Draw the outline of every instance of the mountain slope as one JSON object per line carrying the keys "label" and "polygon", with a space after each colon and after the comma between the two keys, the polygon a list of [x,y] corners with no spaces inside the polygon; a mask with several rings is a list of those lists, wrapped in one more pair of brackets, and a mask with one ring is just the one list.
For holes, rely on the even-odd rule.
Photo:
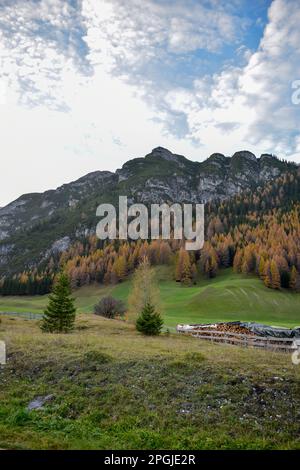
{"label": "mountain slope", "polygon": [[245,151],[237,152],[230,158],[220,154],[214,154],[202,162],[193,162],[182,156],[173,153],[159,146],[143,158],[139,158],[128,161],[117,172],[97,171],[89,174],[76,181],[43,193],[34,193],[24,195],[0,210],[0,273],[5,274],[16,272],[33,266],[54,254],[65,250],[73,239],[86,235],[95,230],[97,220],[95,215],[97,206],[103,202],[117,204],[119,195],[127,195],[130,201],[149,203],[176,202],[206,202],[218,198],[225,199],[246,189],[254,189],[278,176],[288,171],[294,171],[298,168],[295,164],[282,161],[271,155],[263,155],[258,159],[250,152]]}
{"label": "mountain slope", "polygon": [[[162,312],[165,326],[173,331],[178,323],[206,323],[220,321],[257,321],[272,325],[279,325],[293,328],[300,323],[300,316],[299,311],[300,297],[286,290],[279,292],[271,289],[267,289],[259,279],[249,275],[242,275],[233,273],[231,268],[221,270],[215,279],[208,279],[204,276],[200,276],[196,285],[185,289],[173,279],[173,269],[169,266],[155,266],[154,271],[159,284],[162,303]],[[132,282],[129,278],[120,283],[111,285],[95,284],[83,286],[73,292],[78,313],[92,313],[95,305],[100,299],[108,295],[126,302],[132,288]],[[0,297],[0,311],[13,312],[32,312],[42,314],[49,297],[44,296],[20,296]]]}

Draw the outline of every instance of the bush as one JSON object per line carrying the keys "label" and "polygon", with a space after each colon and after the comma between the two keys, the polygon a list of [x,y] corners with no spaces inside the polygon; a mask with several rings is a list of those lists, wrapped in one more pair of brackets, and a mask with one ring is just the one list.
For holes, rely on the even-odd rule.
{"label": "bush", "polygon": [[163,325],[163,321],[159,313],[155,311],[155,309],[153,305],[147,302],[136,322],[136,329],[140,332],[146,335],[159,335],[161,331]]}
{"label": "bush", "polygon": [[102,298],[94,307],[94,312],[96,315],[100,315],[111,319],[115,318],[117,316],[122,316],[124,315],[126,311],[126,307],[123,301],[119,300],[116,299],[110,296],[109,296]]}

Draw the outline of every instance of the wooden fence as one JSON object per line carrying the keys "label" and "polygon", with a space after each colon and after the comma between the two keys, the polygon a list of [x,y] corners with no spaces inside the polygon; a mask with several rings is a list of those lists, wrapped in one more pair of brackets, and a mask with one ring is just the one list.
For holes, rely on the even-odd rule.
{"label": "wooden fence", "polygon": [[232,344],[248,347],[256,347],[285,352],[296,350],[295,342],[296,338],[280,338],[268,336],[261,336],[223,331],[217,330],[212,328],[210,329],[199,328],[191,326],[189,327],[178,324],[176,329],[178,333],[190,335],[199,339],[214,342]]}
{"label": "wooden fence", "polygon": [[43,315],[42,313],[23,312],[2,312],[1,310],[0,315],[0,316],[3,315],[8,316],[21,317],[23,318],[32,320],[33,319],[41,319]]}

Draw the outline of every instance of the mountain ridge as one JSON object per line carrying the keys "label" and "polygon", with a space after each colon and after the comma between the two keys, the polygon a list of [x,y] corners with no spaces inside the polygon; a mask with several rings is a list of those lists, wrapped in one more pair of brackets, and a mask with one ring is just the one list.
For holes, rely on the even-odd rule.
{"label": "mountain ridge", "polygon": [[202,162],[189,160],[185,156],[176,154],[162,147],[157,147],[144,157],[129,160],[114,172],[106,171],[95,171],[83,176],[76,180],[45,192],[25,194],[0,209],[0,273],[12,272],[51,255],[51,253],[65,248],[72,239],[84,236],[95,231],[96,223],[96,208],[101,203],[112,203],[117,205],[119,195],[127,195],[129,202],[141,202],[146,204],[168,202],[193,203],[208,202],[215,199],[225,199],[247,189],[255,189],[289,171],[295,171],[299,167],[294,163],[280,160],[271,154],[262,154],[259,159],[252,153],[245,150],[237,152],[231,157],[216,152]]}
{"label": "mountain ridge", "polygon": [[[199,168],[207,162],[215,161],[215,159],[221,159],[225,162],[238,157],[241,155],[251,154],[257,162],[267,159],[296,167],[299,167],[300,165],[292,161],[278,159],[278,157],[272,154],[263,153],[260,157],[256,157],[253,153],[246,150],[236,152],[231,156],[226,156],[222,153],[216,152],[212,154],[203,161],[198,161],[190,160],[186,157],[182,155],[173,153],[164,147],[159,146],[155,148],[148,154],[143,157],[139,157],[131,159],[124,163],[121,168],[114,170],[116,171],[102,170],[95,170],[84,175],[75,180],[70,181],[69,183],[65,183],[55,188],[51,188],[44,191],[39,191],[22,194],[17,198],[4,206],[0,206],[0,217],[2,215],[1,211],[7,208],[21,199],[25,197],[40,195],[44,195],[48,193],[58,191],[66,187],[71,186],[92,178],[92,177],[105,175],[107,176],[122,175],[128,164],[140,162],[150,157],[156,156],[160,153],[161,158],[171,162],[177,160],[176,156],[179,157],[190,163],[194,164]],[[170,158],[165,157],[169,154]]]}

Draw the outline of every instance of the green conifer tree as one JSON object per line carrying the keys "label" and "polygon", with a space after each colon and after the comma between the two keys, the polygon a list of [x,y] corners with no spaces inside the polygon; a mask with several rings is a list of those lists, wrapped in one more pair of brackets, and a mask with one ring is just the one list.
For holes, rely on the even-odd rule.
{"label": "green conifer tree", "polygon": [[163,321],[160,314],[157,312],[152,304],[148,302],[144,307],[140,315],[137,319],[136,324],[136,329],[140,332],[146,335],[159,335],[161,331],[163,325]]}
{"label": "green conifer tree", "polygon": [[74,328],[75,316],[76,309],[74,305],[74,299],[70,297],[71,293],[70,283],[68,277],[65,273],[61,273],[58,277],[57,280],[49,297],[49,302],[47,307],[44,312],[44,315],[42,320],[41,329],[46,332],[57,333],[66,333],[70,331]]}

